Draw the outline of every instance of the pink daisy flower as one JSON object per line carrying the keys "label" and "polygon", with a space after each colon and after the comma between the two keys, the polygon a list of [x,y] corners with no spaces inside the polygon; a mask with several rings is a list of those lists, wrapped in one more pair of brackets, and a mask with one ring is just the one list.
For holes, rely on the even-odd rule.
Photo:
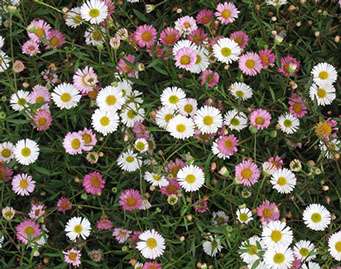
{"label": "pink daisy flower", "polygon": [[278,170],[278,169],[282,169],[283,165],[283,159],[278,156],[272,156],[274,157],[270,157],[263,165],[263,170],[268,173],[271,174]]}
{"label": "pink daisy flower", "polygon": [[260,73],[260,72],[262,69],[262,63],[260,58],[257,53],[249,52],[245,54],[241,56],[240,55],[239,63],[239,67],[242,72],[247,75],[251,76],[255,76]]}
{"label": "pink daisy flower", "polygon": [[22,46],[22,52],[27,55],[32,56],[37,55],[39,52],[40,54],[39,45],[35,40],[29,39],[31,40],[26,41]]}
{"label": "pink daisy flower", "polygon": [[37,42],[39,42],[43,40],[41,39],[47,38],[48,34],[51,29],[51,26],[43,20],[39,19],[34,19],[27,28],[28,35],[29,37]]}
{"label": "pink daisy flower", "polygon": [[170,179],[176,179],[178,171],[186,166],[186,163],[182,160],[178,158],[177,158],[173,161],[169,161],[166,166],[166,172],[170,174],[167,176],[172,178]]}
{"label": "pink daisy flower", "polygon": [[241,49],[245,49],[248,44],[249,40],[249,37],[245,32],[241,31],[236,31],[230,34],[230,39],[234,40],[239,46]]}
{"label": "pink daisy flower", "polygon": [[300,68],[300,62],[295,58],[290,55],[288,55],[281,58],[281,65],[278,69],[278,73],[279,72],[286,77],[294,76],[299,72]]}
{"label": "pink daisy flower", "polygon": [[133,126],[132,130],[134,134],[137,139],[142,138],[146,139],[147,141],[150,137],[150,134],[147,127],[140,121],[136,121]]}
{"label": "pink daisy flower", "polygon": [[204,213],[208,211],[209,210],[208,207],[208,198],[207,196],[203,198],[198,200],[198,201],[194,203],[193,207],[194,207],[195,212],[200,213]]}
{"label": "pink daisy flower", "polygon": [[41,232],[40,226],[35,222],[29,219],[22,221],[21,223],[16,226],[16,236],[19,241],[24,244],[27,244],[28,242],[38,238],[40,236]]}
{"label": "pink daisy flower", "polygon": [[177,29],[170,27],[166,27],[160,34],[160,40],[161,44],[165,45],[166,46],[172,46],[179,40],[181,36],[179,31]]}
{"label": "pink daisy flower", "polygon": [[120,74],[124,74],[128,76],[129,77],[133,77],[137,78],[138,74],[138,73],[134,68],[135,64],[135,56],[128,54],[119,60],[117,64],[117,69]]}
{"label": "pink daisy flower", "polygon": [[61,47],[65,42],[65,38],[63,34],[59,31],[55,29],[48,31],[47,39],[47,43],[46,48],[49,49],[53,49]]}
{"label": "pink daisy flower", "polygon": [[33,124],[38,131],[45,131],[50,128],[52,122],[52,118],[51,114],[49,110],[42,109],[38,109],[40,110],[36,111],[33,117]]}
{"label": "pink daisy flower", "polygon": [[196,53],[193,49],[188,47],[185,47],[180,49],[176,52],[175,59],[175,65],[180,68],[186,69],[187,70],[189,69],[195,64],[196,60]]}
{"label": "pink daisy flower", "polygon": [[157,33],[156,29],[153,26],[144,24],[146,25],[144,25],[138,26],[133,35],[135,41],[140,48],[145,48],[143,47],[149,48],[153,46],[155,42],[157,34]]}
{"label": "pink daisy flower", "polygon": [[104,4],[107,6],[107,10],[108,14],[106,20],[109,19],[114,12],[115,10],[115,6],[112,0],[103,0]]}
{"label": "pink daisy flower", "polygon": [[82,69],[78,69],[75,73],[73,77],[73,85],[84,95],[85,95],[94,90],[98,81],[97,75],[94,71],[92,67],[86,66],[86,67]]}
{"label": "pink daisy flower", "polygon": [[213,20],[214,12],[208,9],[203,9],[199,11],[196,17],[196,20],[198,24],[201,24],[206,25],[212,22]]}
{"label": "pink daisy flower", "polygon": [[104,188],[105,184],[105,180],[103,178],[102,174],[98,172],[92,172],[84,176],[83,181],[83,187],[85,191],[86,192],[90,194],[100,196]]}
{"label": "pink daisy flower", "polygon": [[260,171],[255,163],[254,163],[250,160],[245,160],[235,166],[235,177],[237,182],[245,186],[251,186],[255,184],[258,180],[260,176]]}
{"label": "pink daisy flower", "polygon": [[298,118],[303,118],[308,112],[307,108],[302,98],[298,95],[294,93],[289,97],[289,112],[293,115]]}
{"label": "pink daisy flower", "polygon": [[278,208],[276,204],[274,203],[272,203],[267,200],[265,201],[263,201],[263,203],[257,207],[256,212],[257,210],[257,216],[259,216],[262,223],[262,224],[266,224],[270,222],[271,221],[275,221],[279,219],[280,217],[280,213]]}
{"label": "pink daisy flower", "polygon": [[215,15],[219,21],[223,24],[229,24],[235,21],[236,18],[238,18],[239,11],[233,3],[223,2],[225,3],[219,3],[216,9]]}
{"label": "pink daisy flower", "polygon": [[180,18],[175,21],[175,28],[182,34],[186,35],[197,29],[197,25],[195,20],[193,17],[189,16],[185,16]]}
{"label": "pink daisy flower", "polygon": [[251,125],[256,128],[259,129],[263,129],[267,128],[270,124],[271,120],[271,116],[270,113],[263,109],[257,109],[253,111],[252,111],[249,117]]}
{"label": "pink daisy flower", "polygon": [[40,104],[42,109],[48,109],[51,98],[51,96],[48,89],[44,86],[40,85],[35,85],[33,88],[31,93],[29,94],[28,99],[31,104]]}
{"label": "pink daisy flower", "polygon": [[212,149],[213,153],[217,155],[219,157],[224,159],[227,158],[231,158],[229,157],[233,155],[238,151],[237,144],[238,146],[238,141],[237,137],[233,135],[229,135],[227,136],[223,135],[216,139],[216,140],[213,144]]}
{"label": "pink daisy flower", "polygon": [[142,269],[162,269],[161,265],[159,263],[155,262],[147,262],[143,265]]}
{"label": "pink daisy flower", "polygon": [[181,188],[180,185],[177,180],[173,179],[170,179],[168,185],[166,186],[161,187],[160,190],[161,193],[167,196],[174,195],[178,195],[180,188]]}
{"label": "pink daisy flower", "polygon": [[32,204],[31,210],[30,210],[29,214],[28,214],[31,219],[33,220],[37,220],[42,217],[45,213],[45,206],[42,204]]}
{"label": "pink daisy flower", "polygon": [[197,28],[197,29],[193,31],[189,34],[188,39],[189,40],[196,44],[196,45],[200,45],[201,44],[206,40],[208,36],[202,28]]}
{"label": "pink daisy flower", "polygon": [[92,150],[95,145],[96,145],[97,141],[96,134],[90,129],[85,128],[81,131],[79,131],[79,133],[82,137],[84,143],[83,145],[83,149],[84,151],[88,151]]}
{"label": "pink daisy flower", "polygon": [[6,167],[2,161],[0,161],[0,182],[7,182],[11,180],[13,174],[13,170],[10,168]]}
{"label": "pink daisy flower", "polygon": [[14,176],[12,180],[12,189],[17,195],[22,196],[27,196],[31,194],[34,191],[36,183],[32,178],[32,177],[27,174],[23,173],[24,174],[19,174]]}
{"label": "pink daisy flower", "polygon": [[128,211],[133,211],[141,208],[143,203],[143,199],[139,191],[132,189],[127,189],[121,193],[119,199],[119,203],[123,210]]}
{"label": "pink daisy flower", "polygon": [[81,154],[84,146],[84,142],[82,136],[82,135],[77,132],[70,132],[68,133],[67,133],[64,139],[63,144],[65,150],[68,154],[72,155]]}
{"label": "pink daisy flower", "polygon": [[64,256],[64,260],[66,263],[71,265],[75,267],[79,267],[80,263],[81,265],[81,259],[80,261],[81,255],[81,254],[80,250],[74,249],[76,248],[71,248],[71,249],[64,251],[63,252]]}
{"label": "pink daisy flower", "polygon": [[66,197],[63,197],[59,198],[59,199],[57,203],[57,211],[63,213],[64,213],[69,210],[71,210],[72,206],[72,204],[68,198]]}
{"label": "pink daisy flower", "polygon": [[108,231],[112,229],[113,228],[113,224],[112,223],[108,218],[104,217],[103,217],[99,219],[96,224],[96,228],[101,231]]}
{"label": "pink daisy flower", "polygon": [[139,241],[139,236],[140,236],[142,232],[140,231],[134,231],[130,234],[130,238],[129,238],[132,243],[134,244],[138,243],[136,242]]}
{"label": "pink daisy flower", "polygon": [[218,73],[209,69],[205,69],[207,70],[202,71],[200,75],[200,82],[201,86],[203,86],[207,84],[208,87],[211,88],[215,87],[219,82],[219,80],[220,78]]}
{"label": "pink daisy flower", "polygon": [[119,243],[123,243],[127,241],[128,240],[131,233],[131,231],[121,228],[116,228],[114,229],[112,234]]}
{"label": "pink daisy flower", "polygon": [[261,60],[263,68],[267,68],[273,66],[276,58],[274,53],[269,49],[266,49],[259,51],[258,54]]}
{"label": "pink daisy flower", "polygon": [[292,263],[291,267],[288,269],[298,269],[302,268],[302,261],[299,259],[295,257],[295,258]]}

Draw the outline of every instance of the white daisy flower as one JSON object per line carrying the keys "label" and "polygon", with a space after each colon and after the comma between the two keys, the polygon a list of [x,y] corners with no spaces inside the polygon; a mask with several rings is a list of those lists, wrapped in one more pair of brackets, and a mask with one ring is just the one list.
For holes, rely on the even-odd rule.
{"label": "white daisy flower", "polygon": [[29,91],[19,90],[17,92],[12,94],[10,98],[10,105],[13,110],[17,111],[21,111],[28,107],[29,99]]}
{"label": "white daisy flower", "polygon": [[197,127],[202,133],[207,134],[212,134],[217,132],[219,128],[221,128],[223,123],[223,119],[221,113],[217,108],[210,106],[204,106],[197,111],[194,117],[194,121]]}
{"label": "white daisy flower", "polygon": [[74,217],[70,219],[69,219],[65,227],[66,236],[72,241],[74,241],[80,237],[85,240],[85,239],[89,237],[91,230],[91,225],[88,219],[86,218],[78,217]]}
{"label": "white daisy flower", "polygon": [[301,260],[309,261],[315,258],[316,256],[315,252],[314,254],[315,247],[313,243],[309,241],[303,240],[300,241],[295,244],[295,245],[293,250],[296,257],[297,258]]}
{"label": "white daisy flower", "polygon": [[223,248],[222,246],[219,238],[217,238],[210,236],[209,240],[204,240],[202,244],[204,252],[208,255],[213,257],[220,253]]}
{"label": "white daisy flower", "polygon": [[212,215],[212,223],[215,225],[223,225],[228,223],[229,218],[226,214],[225,212],[220,210],[220,211],[213,212]]}
{"label": "white daisy flower", "polygon": [[97,96],[96,101],[98,107],[103,110],[116,111],[120,109],[125,102],[125,98],[122,96],[122,92],[121,89],[110,86],[108,86],[99,91],[99,92]]}
{"label": "white daisy flower", "polygon": [[148,141],[147,140],[143,138],[140,138],[135,141],[134,146],[135,150],[141,153],[148,151],[149,147]]}
{"label": "white daisy flower", "polygon": [[240,247],[240,256],[243,261],[244,262],[249,265],[253,265],[256,261],[260,259],[261,255],[262,247],[261,243],[262,244],[261,240],[258,236],[254,236],[243,242],[242,243]]}
{"label": "white daisy flower", "polygon": [[14,158],[14,145],[10,142],[2,142],[4,143],[0,143],[0,161],[4,162],[8,162]]}
{"label": "white daisy flower", "polygon": [[122,123],[128,127],[133,127],[136,121],[143,121],[144,119],[145,112],[143,108],[138,104],[134,103],[130,103],[123,109],[122,109],[120,114],[122,121]]}
{"label": "white daisy flower", "polygon": [[294,260],[294,256],[292,250],[282,246],[280,247],[270,248],[265,252],[264,256],[264,260],[265,262],[268,267],[266,268],[277,269],[287,269],[291,267],[292,263]]}
{"label": "white daisy flower", "polygon": [[169,182],[166,178],[167,177],[160,175],[162,174],[156,173],[152,173],[147,171],[144,175],[144,179],[153,186],[162,187],[166,186],[170,183]]}
{"label": "white daisy flower", "polygon": [[183,89],[176,87],[168,87],[164,89],[160,97],[161,102],[163,106],[169,107],[175,109],[177,108],[181,100],[185,98],[186,96],[186,95]]}
{"label": "white daisy flower", "polygon": [[291,134],[295,133],[298,129],[300,125],[299,119],[289,113],[285,113],[278,118],[278,123],[281,130],[283,132],[287,134]]}
{"label": "white daisy flower", "polygon": [[286,194],[292,192],[296,185],[296,177],[294,173],[288,169],[286,168],[282,168],[284,169],[278,169],[274,171],[271,177],[271,181],[270,181],[273,186],[273,189],[277,190],[279,193],[283,193]]}
{"label": "white daisy flower", "polygon": [[89,0],[87,1],[81,5],[80,12],[82,18],[87,21],[93,24],[99,24],[105,20],[108,14],[108,7],[106,6],[104,1],[96,0]]}
{"label": "white daisy flower", "polygon": [[80,14],[80,7],[76,7],[71,9],[66,13],[65,17],[65,21],[66,25],[72,28],[75,28],[81,25],[82,23],[82,18]]}
{"label": "white daisy flower", "polygon": [[24,174],[19,174],[14,176],[11,183],[12,185],[12,190],[18,195],[23,196],[27,196],[31,194],[34,191],[36,183],[32,178],[30,175],[26,174],[22,173]]}
{"label": "white daisy flower", "polygon": [[244,83],[240,82],[234,82],[229,88],[230,93],[236,98],[239,99],[244,100],[242,101],[249,99],[253,96],[253,92],[252,88],[248,85]]}
{"label": "white daisy flower", "polygon": [[276,246],[288,247],[291,243],[293,239],[293,234],[291,229],[286,224],[279,221],[270,221],[270,222],[264,225],[263,226],[262,237],[262,241],[265,243],[263,244],[269,248],[272,248]]}
{"label": "white daisy flower", "polygon": [[175,29],[177,29],[181,34],[186,35],[190,33],[198,28],[196,22],[196,20],[191,16],[183,16],[185,17],[178,18],[175,22]]}
{"label": "white daisy flower", "polygon": [[310,261],[308,263],[304,263],[301,267],[301,269],[321,269],[321,267],[318,263]]}
{"label": "white daisy flower", "polygon": [[314,82],[319,85],[324,83],[333,84],[337,79],[337,72],[334,66],[331,65],[327,63],[320,63],[316,65],[315,65],[312,70],[311,73],[313,77]]}
{"label": "white daisy flower", "polygon": [[187,70],[193,73],[198,74],[207,69],[210,63],[209,60],[209,56],[208,58],[209,53],[208,50],[202,47],[197,47],[195,51],[196,51],[196,59],[195,63]]}
{"label": "white daisy flower", "polygon": [[117,113],[112,111],[104,111],[100,109],[96,109],[92,115],[91,120],[92,118],[92,127],[98,132],[106,136],[107,135],[112,133],[116,131],[118,127],[119,123],[119,117]]}
{"label": "white daisy flower", "polygon": [[341,261],[341,230],[331,235],[328,241],[328,249],[330,254],[335,260],[340,261]]}
{"label": "white daisy flower", "polygon": [[322,231],[326,229],[330,223],[331,221],[331,215],[329,211],[323,206],[319,204],[311,204],[304,210],[303,215],[303,219],[306,226],[311,229],[315,231]]}
{"label": "white daisy flower", "polygon": [[15,146],[14,153],[15,158],[20,164],[24,165],[28,165],[33,163],[38,159],[39,153],[39,148],[38,144],[34,141],[30,139],[22,139],[17,142]]}
{"label": "white daisy flower", "polygon": [[204,185],[205,181],[205,176],[203,171],[200,167],[193,165],[187,165],[179,170],[177,174],[177,179],[181,187],[187,192],[193,192],[198,190]]}
{"label": "white daisy flower", "polygon": [[174,137],[178,139],[186,139],[193,136],[194,134],[194,123],[192,119],[181,115],[178,115],[169,120],[169,122],[167,126],[167,131]]}
{"label": "white daisy flower", "polygon": [[335,138],[328,141],[324,141],[320,140],[320,148],[322,155],[329,159],[333,159],[335,156],[335,154],[339,153],[341,150],[341,141]]}
{"label": "white daisy flower", "polygon": [[126,152],[121,153],[118,159],[117,158],[117,163],[120,168],[125,171],[130,172],[136,171],[137,169],[141,168],[142,164],[142,163],[141,159],[137,156],[138,155],[131,150],[129,150]]}
{"label": "white daisy flower", "polygon": [[180,114],[186,116],[192,116],[196,113],[197,109],[197,100],[193,98],[185,98],[180,101],[178,106]]}
{"label": "white daisy flower", "polygon": [[319,85],[315,84],[313,84],[310,88],[309,94],[310,98],[312,101],[316,100],[316,101],[319,106],[323,106],[331,104],[335,99],[336,97],[336,91],[335,87],[331,84],[327,83],[322,83],[322,81]]}
{"label": "white daisy flower", "polygon": [[217,43],[213,45],[213,53],[216,59],[220,62],[227,64],[229,64],[233,62],[238,60],[241,53],[241,49],[238,44],[234,41],[228,38],[222,38],[217,41]]}
{"label": "white daisy flower", "polygon": [[126,97],[130,96],[133,92],[132,86],[132,82],[128,80],[124,79],[122,81],[118,81],[115,86],[115,88],[119,89],[121,92],[122,97],[126,98]]}
{"label": "white daisy flower", "polygon": [[149,259],[155,259],[158,257],[162,256],[166,247],[165,244],[165,239],[157,232],[153,229],[152,230],[148,230],[139,235],[139,240],[136,245],[136,247],[141,253],[144,258]]}
{"label": "white daisy flower", "polygon": [[176,110],[172,108],[168,107],[161,107],[156,113],[156,115],[155,120],[157,125],[161,128],[166,128],[169,122],[174,116]]}
{"label": "white daisy flower", "polygon": [[239,222],[245,224],[249,223],[253,219],[251,210],[248,208],[241,208],[236,211],[237,218]]}
{"label": "white daisy flower", "polygon": [[88,45],[97,46],[102,46],[104,42],[104,29],[100,27],[95,27],[97,28],[87,28],[87,29],[84,34],[85,39],[85,43]]}
{"label": "white daisy flower", "polygon": [[0,52],[0,73],[3,72],[9,68],[10,58],[6,55],[8,54],[4,53],[1,49]]}
{"label": "white daisy flower", "polygon": [[246,114],[242,112],[235,110],[237,109],[232,109],[227,112],[224,118],[224,123],[232,130],[240,131],[245,128],[247,127],[248,120]]}
{"label": "white daisy flower", "polygon": [[80,92],[73,85],[69,83],[63,83],[54,88],[54,89],[52,94],[51,95],[54,102],[58,108],[63,109],[69,109],[73,108],[77,106],[81,98]]}

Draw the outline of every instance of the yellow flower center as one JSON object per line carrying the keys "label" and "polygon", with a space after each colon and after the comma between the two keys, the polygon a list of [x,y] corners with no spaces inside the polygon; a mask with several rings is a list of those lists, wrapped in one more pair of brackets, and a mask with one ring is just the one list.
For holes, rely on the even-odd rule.
{"label": "yellow flower center", "polygon": [[72,140],[71,143],[71,147],[76,150],[80,148],[81,144],[80,140],[77,138],[76,138]]}
{"label": "yellow flower center", "polygon": [[180,62],[182,65],[186,65],[190,64],[191,60],[191,57],[188,55],[182,55],[180,58]]}
{"label": "yellow flower center", "polygon": [[237,90],[236,92],[236,96],[241,97],[239,98],[244,97],[244,92],[240,90]]}
{"label": "yellow flower center", "polygon": [[228,139],[224,141],[224,147],[227,149],[231,149],[233,146],[233,142],[229,139]]}
{"label": "yellow flower center", "polygon": [[302,247],[299,251],[299,252],[301,255],[301,256],[305,257],[309,255],[310,252],[309,249]]}
{"label": "yellow flower center", "polygon": [[23,98],[19,98],[17,102],[19,104],[17,105],[24,106],[26,104],[26,100]]}
{"label": "yellow flower center", "polygon": [[57,47],[60,43],[58,38],[56,37],[52,37],[49,41],[51,47]]}
{"label": "yellow flower center", "polygon": [[184,107],[184,111],[189,114],[193,111],[193,106],[190,104],[186,104]]}
{"label": "yellow flower center", "polygon": [[214,120],[212,116],[207,115],[207,117],[206,115],[203,119],[204,124],[209,126],[213,124]]}
{"label": "yellow flower center", "polygon": [[239,216],[240,221],[242,222],[246,222],[248,219],[248,215],[245,213],[241,213]]}
{"label": "yellow flower center", "polygon": [[131,163],[136,159],[132,156],[128,156],[127,158],[126,156],[126,161],[129,163]]}
{"label": "yellow flower center", "polygon": [[136,206],[137,202],[137,200],[133,197],[128,197],[126,200],[126,202],[129,207],[133,207]]}
{"label": "yellow flower center", "polygon": [[329,76],[328,72],[324,71],[321,71],[319,74],[319,78],[323,80],[329,79],[328,78]]}
{"label": "yellow flower center", "polygon": [[287,179],[286,178],[281,176],[281,177],[278,178],[277,183],[279,186],[285,186],[287,183]]}
{"label": "yellow flower center", "polygon": [[45,101],[44,97],[40,96],[38,96],[35,101],[37,101],[35,102],[40,104],[45,102]]}
{"label": "yellow flower center", "polygon": [[60,96],[60,99],[64,102],[69,102],[71,99],[72,98],[70,94],[66,92],[64,93]]}
{"label": "yellow flower center", "polygon": [[146,244],[148,248],[153,249],[157,247],[157,242],[154,238],[150,238],[146,240]]}
{"label": "yellow flower center", "polygon": [[230,48],[226,47],[221,49],[221,53],[224,57],[228,57],[232,54],[232,50]]}
{"label": "yellow flower center", "polygon": [[185,132],[186,130],[186,126],[183,124],[179,124],[176,126],[176,130],[181,133]]}
{"label": "yellow flower center", "polygon": [[317,96],[320,98],[325,98],[327,95],[327,93],[325,89],[321,88],[320,87],[317,91]]}
{"label": "yellow flower center", "polygon": [[161,176],[157,174],[155,174],[154,176],[153,174],[153,179],[156,181],[160,181],[161,180]]}
{"label": "yellow flower center", "polygon": [[142,142],[140,141],[135,144],[135,148],[140,151],[144,150],[145,148],[145,144]]}
{"label": "yellow flower center", "polygon": [[229,9],[225,9],[221,14],[221,16],[225,19],[229,19],[231,16],[231,11]]}
{"label": "yellow flower center", "polygon": [[101,125],[104,126],[108,126],[110,124],[110,120],[109,117],[105,116],[103,116],[100,120]]}
{"label": "yellow flower center", "polygon": [[42,126],[46,125],[47,121],[48,120],[44,117],[40,117],[38,120],[37,124],[38,126]]}
{"label": "yellow flower center", "polygon": [[11,155],[11,151],[8,149],[6,148],[1,151],[1,155],[5,158],[9,158]]}
{"label": "yellow flower center", "polygon": [[128,118],[131,119],[135,118],[136,114],[137,115],[135,111],[133,110],[129,110],[127,113]]}
{"label": "yellow flower center", "polygon": [[26,189],[28,188],[29,184],[27,179],[21,179],[19,183],[20,188],[25,190]]}
{"label": "yellow flower center", "polygon": [[311,220],[315,223],[317,223],[321,222],[322,218],[321,214],[319,213],[313,213],[311,216]]}
{"label": "yellow flower center", "polygon": [[92,38],[96,41],[101,41],[102,39],[102,35],[101,31],[97,30],[93,31],[91,34]]}
{"label": "yellow flower center", "polygon": [[150,42],[152,40],[153,36],[151,32],[147,31],[146,31],[142,33],[141,38],[142,40],[146,42]]}
{"label": "yellow flower center", "polygon": [[100,14],[100,10],[96,8],[92,8],[91,10],[90,8],[89,15],[90,17],[95,18],[99,16]]}
{"label": "yellow flower center", "polygon": [[249,245],[247,249],[247,253],[250,255],[256,255],[258,251],[258,249],[256,245]]}
{"label": "yellow flower center", "polygon": [[170,99],[168,99],[171,104],[177,104],[179,102],[179,98],[175,95],[173,95],[168,98]]}
{"label": "yellow flower center", "polygon": [[185,177],[185,181],[190,184],[193,184],[195,182],[196,178],[193,174],[190,174]]}
{"label": "yellow flower center", "polygon": [[108,97],[107,95],[106,101],[107,105],[112,106],[116,104],[117,100],[117,98],[113,95],[109,95]]}
{"label": "yellow flower center", "polygon": [[265,120],[263,117],[259,116],[258,117],[257,116],[255,120],[256,124],[260,125],[264,124]]}
{"label": "yellow flower center", "polygon": [[244,168],[241,172],[241,174],[242,178],[246,179],[250,179],[252,177],[253,173],[251,169],[249,168]]}
{"label": "yellow flower center", "polygon": [[32,237],[34,233],[34,228],[31,226],[27,226],[24,230],[25,234],[29,237]]}
{"label": "yellow flower center", "polygon": [[76,226],[75,224],[74,231],[75,233],[80,234],[83,230],[83,228],[81,224],[77,224]]}
{"label": "yellow flower center", "polygon": [[90,134],[86,133],[85,132],[82,136],[82,138],[85,144],[90,144],[92,142],[92,138]]}
{"label": "yellow flower center", "polygon": [[237,118],[234,118],[230,121],[231,125],[236,126],[237,126],[241,123],[240,122]]}
{"label": "yellow flower center", "polygon": [[246,67],[250,69],[254,68],[256,63],[255,62],[253,59],[248,59],[245,63]]}
{"label": "yellow flower center", "polygon": [[22,156],[25,157],[29,157],[31,154],[31,149],[27,147],[24,147],[21,151]]}
{"label": "yellow flower center", "polygon": [[271,237],[272,241],[277,242],[279,242],[282,238],[282,232],[278,230],[274,230],[273,232],[272,230]]}
{"label": "yellow flower center", "polygon": [[45,32],[44,32],[43,28],[36,28],[34,31],[35,34],[40,38],[44,37],[45,36]]}
{"label": "yellow flower center", "polygon": [[290,128],[288,127],[292,127],[292,121],[288,119],[285,119],[283,123],[285,127]]}
{"label": "yellow flower center", "polygon": [[337,243],[336,241],[335,248],[337,252],[341,252],[341,241],[338,241]]}
{"label": "yellow flower center", "polygon": [[164,116],[164,120],[167,122],[169,122],[173,117],[173,115],[171,114],[167,114]]}
{"label": "yellow flower center", "polygon": [[263,211],[263,216],[267,218],[268,218],[272,217],[272,212],[269,208],[265,208]]}
{"label": "yellow flower center", "polygon": [[76,261],[77,260],[77,256],[78,256],[76,252],[69,252],[68,254],[68,258],[72,261]]}
{"label": "yellow flower center", "polygon": [[92,176],[90,182],[93,187],[98,188],[101,186],[101,182],[98,176]]}
{"label": "yellow flower center", "polygon": [[282,264],[285,260],[285,258],[284,254],[280,253],[276,253],[273,258],[274,263],[278,264]]}

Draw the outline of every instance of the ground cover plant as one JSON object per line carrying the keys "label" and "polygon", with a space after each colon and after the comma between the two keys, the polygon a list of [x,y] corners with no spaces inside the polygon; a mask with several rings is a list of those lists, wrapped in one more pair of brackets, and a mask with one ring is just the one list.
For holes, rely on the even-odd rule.
{"label": "ground cover plant", "polygon": [[74,1],[52,0],[2,0],[0,4],[0,203],[0,268],[129,268],[140,269],[207,268],[292,269],[341,268],[341,187],[340,141],[341,1],[313,0],[253,0],[219,1],[209,0],[187,1],[97,0]]}

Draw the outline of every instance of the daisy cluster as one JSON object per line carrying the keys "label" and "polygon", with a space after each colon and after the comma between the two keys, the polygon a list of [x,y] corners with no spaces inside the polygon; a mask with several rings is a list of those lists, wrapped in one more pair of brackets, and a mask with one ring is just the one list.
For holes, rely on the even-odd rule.
{"label": "daisy cluster", "polygon": [[261,1],[167,1],[103,0],[70,1],[63,5],[57,1],[5,0],[0,9],[0,174],[1,196],[0,240],[1,264],[7,268],[122,268],[145,269],[180,268],[310,269],[327,268],[340,269],[341,259],[340,108],[339,90],[340,86],[340,1],[271,0]]}

